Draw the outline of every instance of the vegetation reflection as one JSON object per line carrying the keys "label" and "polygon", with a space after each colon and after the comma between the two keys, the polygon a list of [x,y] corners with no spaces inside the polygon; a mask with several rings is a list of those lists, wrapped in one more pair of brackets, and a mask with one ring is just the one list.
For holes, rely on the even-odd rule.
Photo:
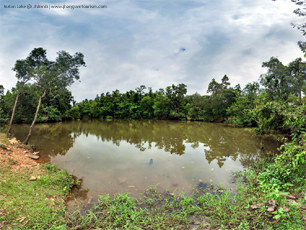
{"label": "vegetation reflection", "polygon": [[[31,144],[39,148],[48,147],[48,156],[65,155],[70,148],[72,148],[77,137],[81,135],[91,135],[96,136],[98,141],[109,142],[119,146],[123,140],[143,152],[154,147],[161,149],[172,154],[182,155],[186,153],[186,146],[188,145],[194,149],[203,148],[203,152],[209,164],[216,159],[220,169],[228,158],[235,161],[239,158],[242,165],[247,166],[263,152],[262,150],[275,152],[280,143],[267,137],[257,136],[244,130],[230,127],[219,124],[196,122],[168,121],[142,120],[113,120],[109,121],[94,119],[96,120],[75,121],[52,124],[45,124],[37,125]],[[27,129],[25,125],[22,125],[18,132],[14,133],[17,137],[22,139]]]}

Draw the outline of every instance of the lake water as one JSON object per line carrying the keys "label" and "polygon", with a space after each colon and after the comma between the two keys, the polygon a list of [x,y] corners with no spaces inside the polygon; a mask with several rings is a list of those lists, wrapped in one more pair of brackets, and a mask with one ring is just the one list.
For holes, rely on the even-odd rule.
{"label": "lake water", "polygon": [[[111,195],[121,192],[129,192],[131,196],[138,197],[149,186],[158,184],[158,189],[168,189],[172,192],[178,193],[183,190],[189,195],[193,187],[200,183],[209,184],[211,179],[216,184],[222,183],[225,187],[234,188],[230,173],[234,170],[242,169],[247,166],[264,152],[277,152],[280,143],[270,138],[258,136],[243,129],[230,127],[220,124],[200,122],[140,120],[115,120],[111,121],[101,120],[90,120],[86,121],[76,121],[35,125],[29,144],[34,145],[41,156],[38,162],[52,162],[61,168],[65,168],[83,182],[75,195],[82,199],[96,200],[99,195],[107,193]],[[29,124],[13,125],[12,134],[22,142],[26,137],[29,130]]]}

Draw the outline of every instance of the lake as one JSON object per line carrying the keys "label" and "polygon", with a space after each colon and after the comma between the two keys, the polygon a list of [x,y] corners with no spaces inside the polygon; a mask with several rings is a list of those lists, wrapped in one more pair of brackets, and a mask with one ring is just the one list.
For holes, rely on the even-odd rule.
{"label": "lake", "polygon": [[[157,185],[160,190],[168,189],[172,192],[179,193],[183,191],[190,195],[193,187],[201,184],[210,184],[211,179],[216,184],[222,183],[225,187],[235,188],[230,171],[242,169],[266,152],[276,152],[281,143],[271,138],[256,135],[249,131],[220,124],[202,122],[146,120],[114,120],[110,121],[98,120],[75,121],[55,123],[35,124],[29,144],[34,145],[41,156],[38,162],[52,162],[61,168],[65,168],[83,182],[74,193],[77,198],[84,199],[96,200],[99,195],[107,193],[111,195],[116,193],[127,192],[132,196],[139,197],[141,193],[145,191],[148,186]],[[29,129],[29,124],[13,125],[12,133],[19,140],[23,141],[27,136]]]}

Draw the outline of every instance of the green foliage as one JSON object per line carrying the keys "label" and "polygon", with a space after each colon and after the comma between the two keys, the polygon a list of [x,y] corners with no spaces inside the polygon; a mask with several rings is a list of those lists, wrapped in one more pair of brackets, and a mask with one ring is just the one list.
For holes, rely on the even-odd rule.
{"label": "green foliage", "polygon": [[8,114],[6,114],[4,109],[5,103],[3,93],[4,95],[4,88],[1,84],[0,87],[0,132],[4,130],[5,128],[6,130],[6,125],[8,122]]}
{"label": "green foliage", "polygon": [[[17,171],[13,172],[5,167],[1,167],[1,177],[0,194],[5,194],[5,196],[0,196],[0,211],[1,213],[0,220],[3,225],[4,229],[8,228],[19,229],[55,229],[61,226],[66,226],[65,213],[65,206],[64,199],[74,181],[67,171],[58,170],[54,165],[48,164],[44,166],[39,166],[34,168],[30,167],[26,168],[21,172]],[[29,181],[30,176],[34,176],[38,179],[34,181]],[[49,170],[42,171],[40,167],[48,169]]]}
{"label": "green foliage", "polygon": [[53,108],[52,106],[48,106],[50,107],[46,107],[42,109],[43,113],[47,115],[48,118],[47,119],[48,121],[53,122],[61,121],[61,115],[60,110],[59,112],[57,108]]}
{"label": "green foliage", "polygon": [[80,114],[79,107],[75,107],[77,106],[73,107],[70,109],[65,117],[66,119],[70,119],[70,118],[74,120],[77,119],[79,119],[81,115]]}
{"label": "green foliage", "polygon": [[[55,121],[68,120],[73,118],[69,114],[70,109],[73,98],[70,91],[66,90],[61,90],[63,91],[53,89],[42,101],[42,109],[39,111],[37,121],[35,122]],[[37,102],[42,92],[41,90],[34,85],[27,83],[29,84],[24,85],[22,92],[27,92],[19,98],[14,118],[14,122],[17,123],[23,122],[30,123],[32,122],[37,108]],[[4,121],[7,121],[9,116],[11,115],[17,93],[17,89],[20,83],[17,83],[16,87],[12,88],[12,91],[7,91],[5,95],[1,96],[0,94],[0,105],[3,99],[3,106],[0,106],[0,114],[3,114]]]}
{"label": "green foliage", "polygon": [[96,96],[95,100],[88,100],[86,99],[77,104],[80,114],[80,118],[86,117],[91,118],[104,118],[108,117],[121,118],[132,118],[136,119],[145,118],[151,118],[155,117],[163,119],[178,119],[186,116],[187,112],[185,108],[187,103],[185,99],[185,95],[187,91],[186,85],[180,84],[176,86],[174,85],[166,87],[166,94],[163,89],[153,94],[151,87],[148,87],[149,92],[145,93],[146,86],[142,85],[134,90],[136,91],[130,90],[123,94],[116,90],[111,93],[107,92],[106,94],[102,93],[100,96]]}
{"label": "green foliage", "polygon": [[294,92],[292,87],[290,83],[291,83],[291,78],[289,68],[281,63],[277,58],[273,57],[272,56],[268,62],[263,62],[262,67],[267,67],[269,71],[265,74],[261,76],[260,82],[265,88],[268,93],[270,99],[273,100],[286,100],[290,94]]}
{"label": "green foliage", "polygon": [[283,153],[275,158],[275,163],[269,164],[263,172],[259,173],[258,178],[259,183],[261,188],[265,191],[270,191],[287,190],[294,186],[298,185],[305,182],[306,168],[306,152],[303,146],[296,145],[293,141],[285,144],[281,146],[281,150],[283,150]]}
{"label": "green foliage", "polygon": [[280,130],[285,131],[291,134],[294,139],[299,140],[301,134],[305,133],[306,127],[306,107],[297,105],[290,103],[280,101],[278,102],[273,101],[263,104],[263,103],[259,105],[255,108],[248,111],[251,116],[255,117],[258,127],[258,132],[264,133],[269,130]]}

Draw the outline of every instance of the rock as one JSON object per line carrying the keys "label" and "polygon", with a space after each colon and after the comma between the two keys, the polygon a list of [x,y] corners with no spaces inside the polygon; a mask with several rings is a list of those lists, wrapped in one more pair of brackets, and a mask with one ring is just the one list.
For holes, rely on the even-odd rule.
{"label": "rock", "polygon": [[41,179],[41,176],[38,176],[37,179]]}
{"label": "rock", "polygon": [[255,210],[265,205],[263,204],[265,203],[262,203],[253,205],[250,206],[251,210]]}
{"label": "rock", "polygon": [[37,155],[31,155],[29,156],[31,159],[38,160],[39,158],[39,156]]}
{"label": "rock", "polygon": [[32,177],[28,180],[33,181],[37,180],[36,179],[36,177],[34,176],[30,176]]}
{"label": "rock", "polygon": [[34,152],[33,155],[38,155],[40,153],[38,152]]}
{"label": "rock", "polygon": [[276,207],[269,207],[267,210],[267,212],[273,212],[275,208]]}
{"label": "rock", "polygon": [[24,153],[28,153],[28,151],[24,151]]}
{"label": "rock", "polygon": [[280,206],[277,208],[282,208],[284,213],[288,213],[289,212],[289,208]]}
{"label": "rock", "polygon": [[118,177],[119,183],[123,183],[127,181],[127,178],[123,177],[120,177],[119,179]]}
{"label": "rock", "polygon": [[270,207],[266,210],[269,212],[273,212],[275,210],[275,206],[276,204],[275,200],[269,200],[268,203],[268,207]]}
{"label": "rock", "polygon": [[19,142],[15,139],[17,138],[13,138],[8,141],[12,144],[18,143]]}
{"label": "rock", "polygon": [[176,195],[173,193],[168,194],[171,196],[172,196]]}

